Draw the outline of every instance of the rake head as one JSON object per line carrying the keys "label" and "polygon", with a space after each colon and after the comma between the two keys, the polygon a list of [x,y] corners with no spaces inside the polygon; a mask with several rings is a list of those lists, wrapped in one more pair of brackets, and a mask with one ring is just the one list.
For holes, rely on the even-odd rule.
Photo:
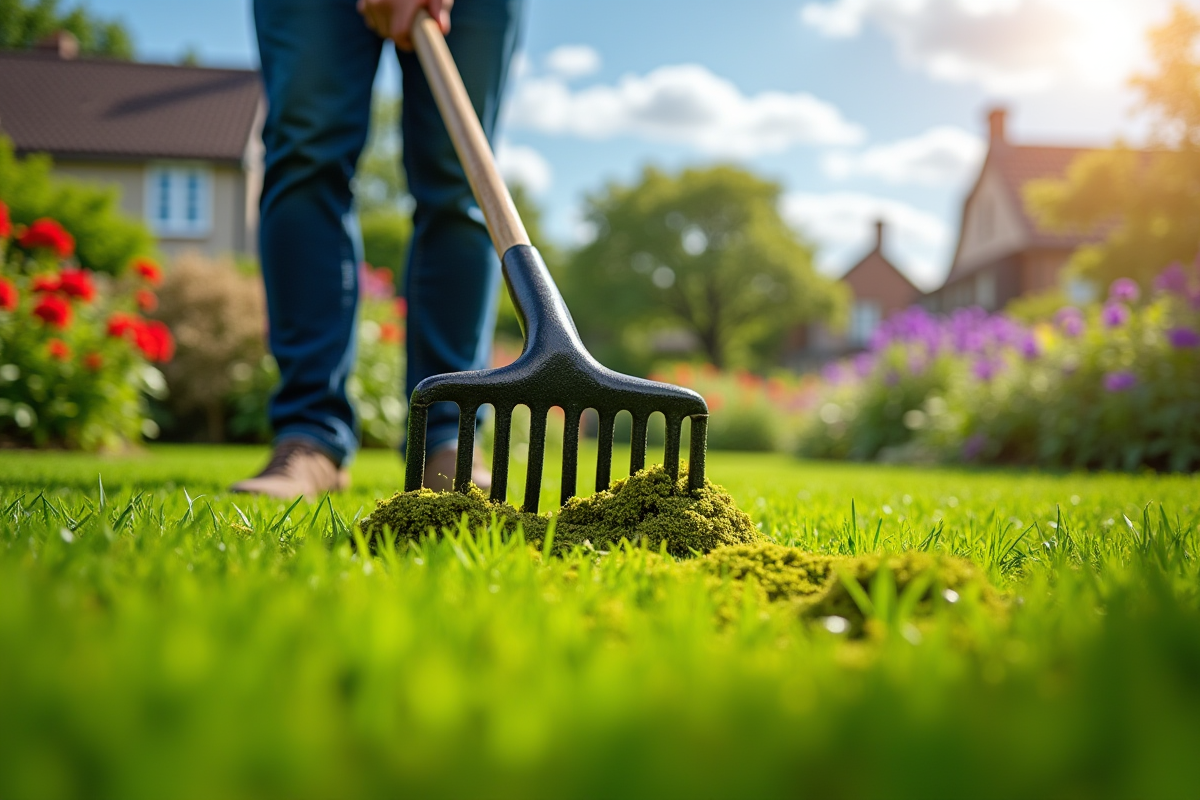
{"label": "rake head", "polygon": [[524,510],[537,513],[540,496],[547,416],[550,407],[560,407],[565,413],[561,492],[561,504],[575,495],[577,471],[580,417],[585,409],[594,408],[599,416],[599,447],[596,475],[596,491],[606,490],[610,481],[615,416],[622,410],[631,412],[633,423],[630,474],[645,467],[648,417],[659,411],[666,419],[665,467],[677,479],[683,418],[691,418],[689,454],[689,488],[696,489],[704,484],[707,408],[704,398],[690,389],[619,374],[599,364],[584,347],[565,304],[537,250],[527,245],[514,245],[502,257],[503,272],[525,333],[524,349],[516,362],[501,368],[432,376],[418,383],[410,401],[405,491],[420,489],[424,475],[426,425],[429,405],[445,400],[459,405],[458,451],[454,489],[465,492],[470,484],[477,412],[482,405],[492,404],[495,414],[491,499],[502,502],[506,497],[512,412],[517,405],[525,405],[532,411]]}

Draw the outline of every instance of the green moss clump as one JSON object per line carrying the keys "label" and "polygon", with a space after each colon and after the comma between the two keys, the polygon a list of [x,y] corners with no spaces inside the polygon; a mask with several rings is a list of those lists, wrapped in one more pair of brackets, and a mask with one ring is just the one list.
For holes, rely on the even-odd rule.
{"label": "green moss clump", "polygon": [[[587,541],[598,547],[626,539],[655,550],[665,545],[667,552],[682,557],[696,552],[705,553],[722,546],[757,543],[763,540],[750,519],[722,488],[707,481],[702,489],[688,491],[686,472],[673,482],[663,466],[657,465],[616,483],[610,489],[585,498],[574,498],[560,511],[555,526],[554,549],[561,552]],[[456,528],[464,516],[473,530],[491,523],[493,517],[502,522],[505,532],[514,533],[520,524],[528,543],[541,547],[551,517],[525,513],[503,503],[492,503],[481,491],[473,486],[468,494],[424,490],[400,494],[378,502],[375,511],[362,521],[362,530],[369,539],[383,534],[385,525],[400,540],[418,540],[421,536]]]}
{"label": "green moss clump", "polygon": [[583,498],[572,498],[560,512],[555,535],[581,542],[585,538],[595,543],[613,543],[623,538],[656,551],[665,544],[667,552],[682,557],[697,553],[706,553],[718,547],[762,542],[762,538],[749,516],[738,508],[729,494],[706,479],[704,487],[694,491],[688,491],[686,470],[674,482],[663,466],[656,465],[615,483],[608,490]]}
{"label": "green moss clump", "polygon": [[711,552],[699,564],[702,570],[714,576],[741,582],[752,578],[762,590],[767,601],[775,601],[807,598],[827,592],[830,578],[834,575],[833,568],[834,557],[821,555],[777,544],[762,543],[746,546],[721,547]]}
{"label": "green moss clump", "polygon": [[418,541],[422,536],[439,533],[446,529],[455,530],[464,518],[472,531],[490,525],[494,517],[505,532],[514,533],[519,525],[523,528],[527,540],[539,543],[544,537],[549,518],[521,512],[506,503],[494,503],[477,487],[471,486],[467,493],[451,492],[437,492],[427,489],[397,493],[391,497],[377,501],[375,510],[361,522],[362,532],[369,539],[384,535],[385,527],[401,542],[405,540]]}
{"label": "green moss clump", "polygon": [[961,558],[913,551],[891,555],[839,556],[819,555],[775,544],[758,545],[718,548],[696,562],[698,568],[716,578],[742,585],[753,581],[763,602],[789,604],[803,618],[813,620],[835,616],[847,619],[851,636],[863,635],[866,627],[866,617],[846,583],[855,584],[868,599],[881,568],[889,570],[895,596],[902,599],[911,587],[915,593],[909,597],[912,619],[932,617],[936,603],[949,602],[946,597],[971,597],[997,616],[1005,614],[1005,606],[999,594],[975,565]]}

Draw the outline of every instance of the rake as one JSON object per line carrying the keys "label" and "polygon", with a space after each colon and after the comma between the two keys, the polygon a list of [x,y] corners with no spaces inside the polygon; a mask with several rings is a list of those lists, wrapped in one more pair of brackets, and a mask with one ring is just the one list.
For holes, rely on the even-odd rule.
{"label": "rake", "polygon": [[438,24],[423,10],[419,10],[412,29],[415,49],[478,204],[482,210],[524,333],[524,347],[518,359],[506,367],[431,376],[417,384],[410,399],[405,490],[414,491],[422,487],[425,465],[425,443],[428,409],[434,402],[453,402],[459,406],[459,426],[454,489],[464,493],[470,486],[477,412],[482,405],[492,405],[495,415],[491,499],[502,502],[506,499],[512,415],[517,405],[526,405],[532,414],[523,510],[537,513],[541,488],[548,410],[561,407],[565,417],[560,502],[564,504],[576,494],[580,417],[587,408],[596,410],[599,420],[596,491],[606,490],[610,482],[615,417],[623,410],[632,414],[630,475],[645,467],[648,420],[653,413],[662,413],[666,421],[665,468],[677,480],[683,420],[690,417],[689,489],[703,487],[708,409],[702,396],[689,389],[621,374],[600,365],[586,350],[563,299],[538,251],[532,246],[500,173]]}

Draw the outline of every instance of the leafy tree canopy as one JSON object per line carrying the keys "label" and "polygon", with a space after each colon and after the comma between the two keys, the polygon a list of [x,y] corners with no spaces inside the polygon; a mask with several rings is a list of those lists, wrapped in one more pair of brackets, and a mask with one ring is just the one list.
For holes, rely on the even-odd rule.
{"label": "leafy tree canopy", "polygon": [[595,240],[574,255],[564,276],[568,302],[584,337],[606,363],[622,369],[644,369],[651,356],[649,339],[665,332],[687,332],[705,357],[716,366],[765,366],[774,362],[785,335],[801,323],[834,317],[843,304],[841,288],[813,270],[812,250],[778,214],[779,185],[732,166],[716,166],[670,175],[653,168],[646,169],[637,185],[613,185],[587,200],[587,218],[597,231]]}
{"label": "leafy tree canopy", "polygon": [[0,136],[0,200],[8,206],[14,223],[27,225],[42,216],[58,220],[76,239],[77,256],[82,266],[100,272],[119,275],[135,257],[152,254],[155,241],[143,223],[122,214],[118,203],[118,190],[114,187],[103,187],[53,176],[49,156],[35,155],[22,159],[15,158],[11,142],[7,137]]}
{"label": "leafy tree canopy", "polygon": [[68,31],[79,40],[81,54],[129,60],[133,58],[134,50],[131,35],[121,22],[96,16],[90,13],[80,4],[66,11],[59,8],[60,0],[0,0],[0,49],[30,49],[59,30]]}
{"label": "leafy tree canopy", "polygon": [[1033,181],[1025,191],[1026,202],[1045,224],[1057,230],[1097,232],[1104,236],[1100,242],[1077,249],[1067,268],[1106,285],[1117,277],[1132,277],[1147,287],[1170,261],[1192,261],[1200,248],[1200,17],[1179,4],[1166,24],[1149,32],[1154,68],[1149,74],[1136,76],[1131,82],[1140,95],[1140,103],[1152,123],[1152,148],[1141,152],[1119,143],[1114,149],[1088,152],[1075,159],[1064,178]]}

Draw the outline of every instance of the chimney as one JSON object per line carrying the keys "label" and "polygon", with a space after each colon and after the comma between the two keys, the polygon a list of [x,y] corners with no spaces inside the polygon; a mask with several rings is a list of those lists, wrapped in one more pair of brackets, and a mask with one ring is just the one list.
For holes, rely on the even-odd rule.
{"label": "chimney", "polygon": [[68,31],[60,29],[56,31],[37,43],[36,47],[39,51],[54,55],[63,60],[70,60],[78,57],[80,46],[79,41],[73,34]]}
{"label": "chimney", "polygon": [[1001,107],[997,107],[990,110],[988,114],[989,132],[989,140],[991,145],[995,146],[1007,144],[1006,126],[1007,120],[1007,109]]}
{"label": "chimney", "polygon": [[875,251],[882,251],[884,241],[885,225],[885,220],[879,219],[875,221],[876,236]]}

